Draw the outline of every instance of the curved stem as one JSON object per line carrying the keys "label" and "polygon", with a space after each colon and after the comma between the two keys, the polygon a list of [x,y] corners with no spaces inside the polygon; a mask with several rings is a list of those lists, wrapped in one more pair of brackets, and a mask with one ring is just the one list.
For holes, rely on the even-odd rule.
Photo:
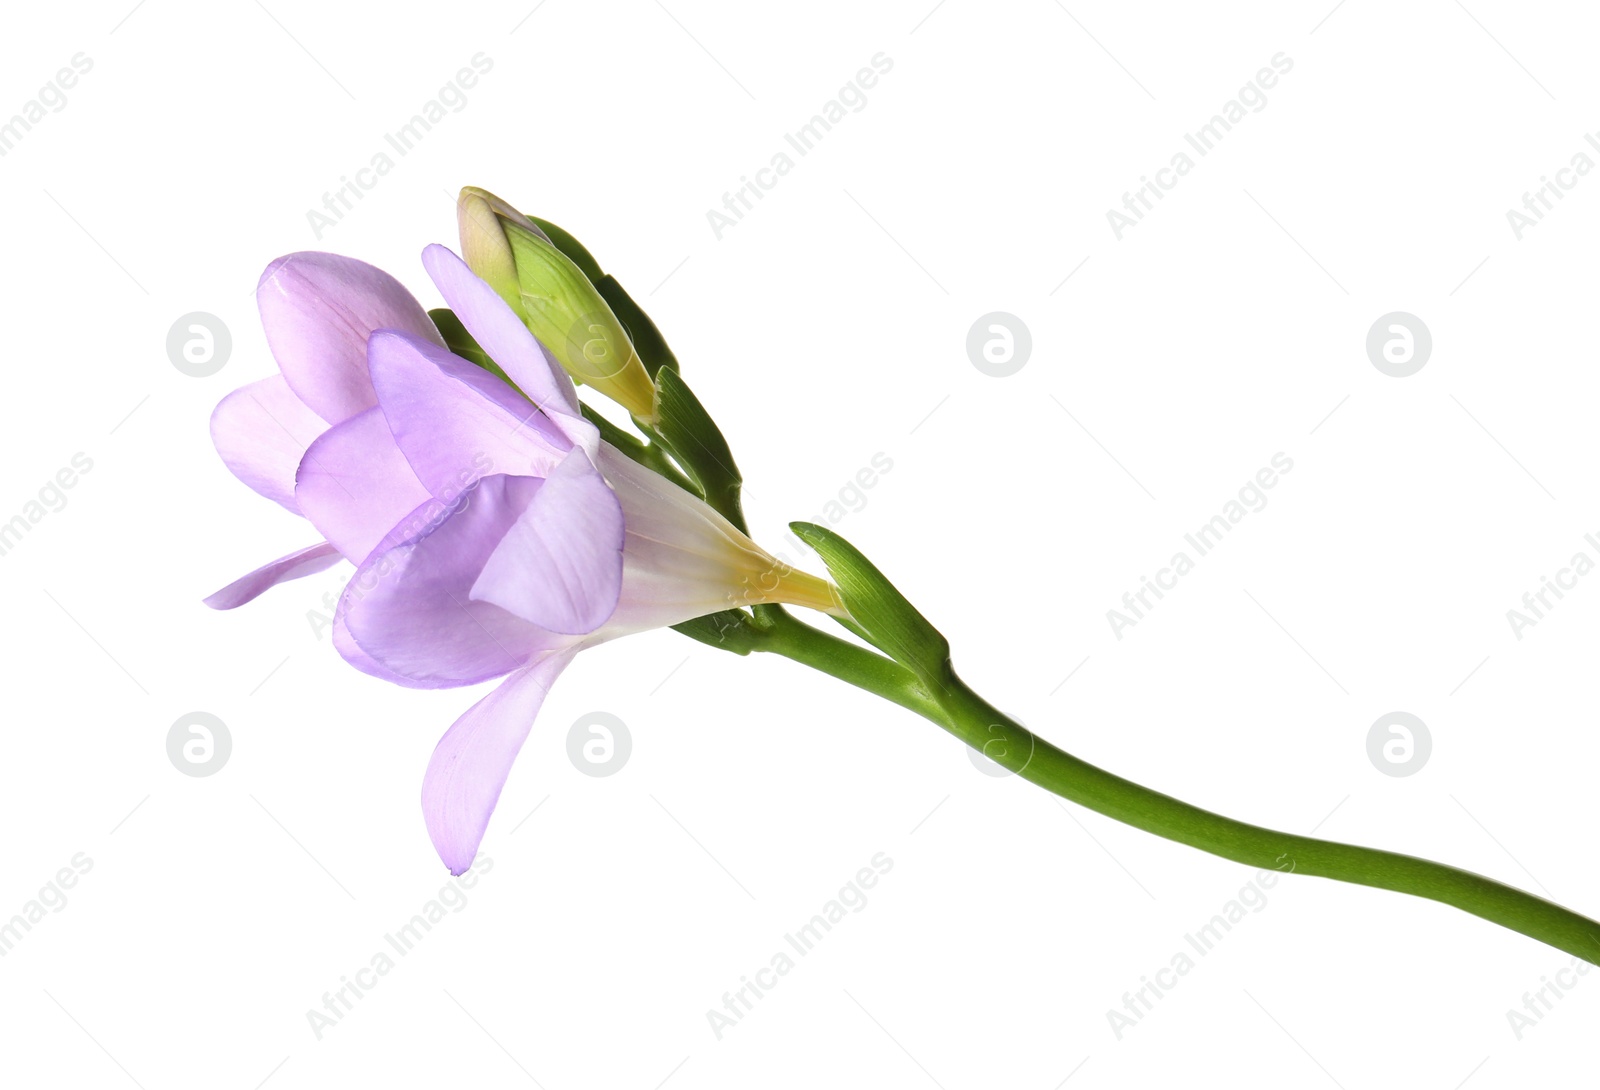
{"label": "curved stem", "polygon": [[1408,855],[1281,832],[1222,816],[1153,790],[1085,762],[1032,733],[978,696],[947,667],[941,677],[924,680],[888,659],[803,624],[786,615],[759,640],[754,649],[783,655],[895,702],[931,720],[1008,769],[1055,794],[1140,829],[1250,866],[1327,878],[1410,894],[1450,905],[1600,965],[1600,923],[1519,889],[1468,871]]}
{"label": "curved stem", "polygon": [[761,634],[751,649],[780,654],[889,700],[949,729],[940,705],[910,671],[889,659],[798,621],[780,607],[756,607],[760,613]]}

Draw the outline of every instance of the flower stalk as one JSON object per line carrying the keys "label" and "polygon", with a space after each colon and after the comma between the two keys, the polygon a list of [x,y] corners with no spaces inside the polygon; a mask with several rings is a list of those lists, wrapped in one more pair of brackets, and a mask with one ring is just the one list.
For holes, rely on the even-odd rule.
{"label": "flower stalk", "polygon": [[926,678],[882,655],[812,627],[785,613],[753,624],[747,650],[778,654],[879,696],[928,719],[1014,773],[1056,795],[1134,827],[1248,866],[1326,878],[1427,898],[1470,913],[1596,964],[1600,964],[1600,923],[1528,892],[1459,868],[1409,855],[1277,831],[1208,811],[1099,768],[1048,742],[992,706],[962,681],[947,661],[935,675]]}

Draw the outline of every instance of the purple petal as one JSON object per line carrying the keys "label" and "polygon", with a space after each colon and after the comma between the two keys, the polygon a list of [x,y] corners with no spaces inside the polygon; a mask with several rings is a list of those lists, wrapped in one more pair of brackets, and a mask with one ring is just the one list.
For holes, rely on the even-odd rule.
{"label": "purple petal", "polygon": [[424,817],[433,844],[450,872],[458,876],[472,864],[515,758],[528,735],[548,689],[577,652],[567,649],[547,653],[504,681],[457,720],[441,739],[429,762],[422,793]]}
{"label": "purple petal", "polygon": [[533,403],[546,412],[581,418],[573,382],[562,368],[553,362],[514,311],[489,285],[475,275],[460,257],[443,245],[432,244],[423,251],[423,264],[449,306],[482,348]]}
{"label": "purple petal", "polygon": [[365,652],[350,634],[345,611],[341,608],[335,611],[332,629],[334,647],[347,662],[359,670],[381,680],[394,684],[411,687],[414,682],[390,671]]}
{"label": "purple petal", "polygon": [[582,450],[574,450],[550,475],[488,559],[471,590],[473,599],[490,602],[549,631],[578,636],[592,631],[604,623],[616,608],[622,580],[624,531],[623,512],[616,495]]}
{"label": "purple petal", "polygon": [[373,329],[396,329],[441,346],[443,340],[419,303],[391,275],[363,262],[327,253],[300,252],[277,259],[265,271],[257,288],[257,299],[268,343],[286,381],[303,402],[329,422],[339,423],[377,403],[367,371],[366,341]]}
{"label": "purple petal", "polygon": [[563,459],[572,445],[552,423],[512,388],[492,374],[433,345],[398,333],[381,331],[371,337],[368,353],[371,375],[393,437],[422,484],[434,495],[453,494],[477,478],[490,474],[545,476]]}
{"label": "purple petal", "polygon": [[473,684],[520,669],[537,653],[567,642],[490,602],[473,601],[470,592],[489,556],[544,484],[542,479],[496,475],[479,480],[450,506],[430,500],[396,527],[370,555],[347,586],[338,606],[354,642],[368,657],[412,687],[439,688]]}
{"label": "purple petal", "polygon": [[306,449],[329,425],[294,394],[282,376],[276,375],[242,387],[223,398],[211,415],[210,428],[213,441],[224,463],[239,479],[260,494],[275,501],[297,515],[301,513],[294,494],[295,471]]}
{"label": "purple petal", "polygon": [[252,600],[274,585],[313,574],[329,568],[342,558],[335,546],[325,542],[314,545],[290,554],[257,569],[204,599],[204,603],[212,608],[222,610],[235,608]]}
{"label": "purple petal", "polygon": [[306,518],[353,563],[359,565],[394,526],[431,497],[395,444],[382,411],[375,406],[333,427],[311,445],[300,464],[294,493]]}

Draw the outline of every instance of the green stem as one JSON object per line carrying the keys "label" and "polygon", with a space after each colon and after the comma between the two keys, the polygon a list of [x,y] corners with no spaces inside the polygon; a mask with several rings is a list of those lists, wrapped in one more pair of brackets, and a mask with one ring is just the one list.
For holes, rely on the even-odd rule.
{"label": "green stem", "polygon": [[798,621],[781,607],[757,607],[760,636],[752,645],[753,650],[780,654],[889,700],[950,729],[940,705],[908,670],[891,660]]}
{"label": "green stem", "polygon": [[887,658],[805,625],[786,614],[776,617],[752,649],[783,655],[917,712],[1008,769],[1059,796],[1143,830],[1254,867],[1322,877],[1425,897],[1460,909],[1600,965],[1600,923],[1541,898],[1468,871],[1411,856],[1272,830],[1207,811],[1098,768],[1049,743],[1003,714],[966,686],[947,665],[941,677],[924,680]]}

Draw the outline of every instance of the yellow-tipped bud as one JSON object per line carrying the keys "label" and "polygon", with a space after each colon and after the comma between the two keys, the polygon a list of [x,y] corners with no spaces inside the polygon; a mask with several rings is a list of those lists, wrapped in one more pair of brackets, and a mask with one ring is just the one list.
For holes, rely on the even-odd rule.
{"label": "yellow-tipped bud", "polygon": [[464,260],[476,275],[492,286],[514,309],[518,307],[519,292],[513,255],[501,223],[502,218],[537,233],[537,227],[518,211],[492,193],[475,187],[464,187],[458,198],[458,225]]}
{"label": "yellow-tipped bud", "polygon": [[621,404],[638,420],[650,425],[657,421],[656,390],[624,327],[583,271],[561,252],[528,217],[489,192],[471,186],[462,190],[457,207],[464,260],[475,274],[491,286],[512,308],[538,340],[574,379]]}

